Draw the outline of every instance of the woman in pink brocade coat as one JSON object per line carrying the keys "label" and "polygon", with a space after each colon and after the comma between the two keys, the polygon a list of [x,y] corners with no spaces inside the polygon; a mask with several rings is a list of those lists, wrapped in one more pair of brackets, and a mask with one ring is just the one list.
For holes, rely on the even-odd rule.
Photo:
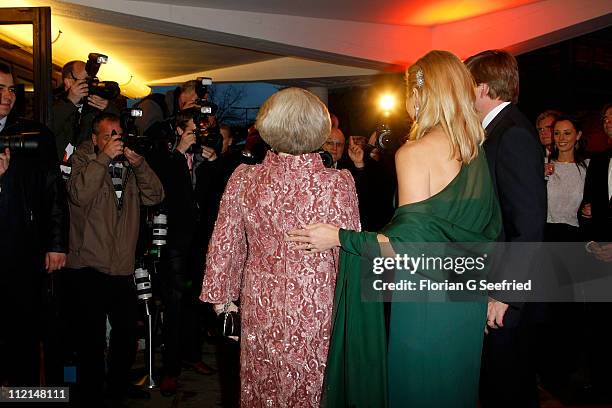
{"label": "woman in pink brocade coat", "polygon": [[256,125],[262,137],[272,148],[261,165],[242,165],[236,169],[229,181],[221,202],[219,213],[209,247],[201,300],[215,304],[217,312],[225,303],[241,299],[241,407],[319,407],[330,337],[332,310],[338,262],[338,250],[304,256],[302,252],[293,249],[295,245],[285,241],[286,233],[297,226],[315,223],[328,223],[359,230],[359,216],[354,182],[349,172],[325,168],[318,153],[309,153],[321,147],[330,133],[330,117],[325,105],[313,94],[298,88],[288,88],[276,93],[265,102],[258,114]]}

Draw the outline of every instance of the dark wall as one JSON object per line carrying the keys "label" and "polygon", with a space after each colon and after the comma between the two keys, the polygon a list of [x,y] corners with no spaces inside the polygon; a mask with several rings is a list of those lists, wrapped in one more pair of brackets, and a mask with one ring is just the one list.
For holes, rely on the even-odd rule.
{"label": "dark wall", "polygon": [[[330,112],[334,113],[339,119],[339,126],[346,136],[353,135],[369,136],[382,121],[386,121],[392,128],[395,133],[405,135],[409,128],[409,119],[404,107],[405,101],[405,87],[403,73],[382,75],[374,79],[372,85],[368,87],[352,87],[330,90],[328,101]],[[396,97],[396,107],[388,118],[384,118],[378,104],[380,96],[386,92],[393,92]]]}

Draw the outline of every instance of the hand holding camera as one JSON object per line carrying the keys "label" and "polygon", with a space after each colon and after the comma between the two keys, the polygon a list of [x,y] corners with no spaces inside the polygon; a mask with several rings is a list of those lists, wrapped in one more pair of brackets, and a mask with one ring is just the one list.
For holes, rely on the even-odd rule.
{"label": "hand holding camera", "polygon": [[123,141],[121,140],[121,136],[117,134],[111,135],[111,139],[104,147],[103,152],[107,155],[112,159],[114,159],[118,156],[124,153],[123,145]]}
{"label": "hand holding camera", "polygon": [[192,145],[196,143],[196,137],[192,130],[188,130],[184,132],[183,133],[180,138],[179,143],[176,149],[182,153],[183,154],[187,153],[186,152]]}
{"label": "hand holding camera", "polygon": [[107,108],[109,104],[109,100],[108,100],[96,95],[89,95],[87,98],[87,104],[91,106],[102,111],[106,109]]}
{"label": "hand holding camera", "polygon": [[203,157],[209,161],[213,161],[217,159],[217,156],[215,151],[214,148],[213,148],[206,146],[202,146],[202,151],[201,153]]}
{"label": "hand holding camera", "polygon": [[123,151],[125,157],[132,167],[139,167],[142,163],[144,160],[143,156],[142,156],[138,154],[132,150],[126,147]]}
{"label": "hand holding camera", "polygon": [[82,99],[88,95],[89,91],[88,84],[86,79],[82,79],[78,80],[69,88],[67,98],[75,105],[79,104]]}

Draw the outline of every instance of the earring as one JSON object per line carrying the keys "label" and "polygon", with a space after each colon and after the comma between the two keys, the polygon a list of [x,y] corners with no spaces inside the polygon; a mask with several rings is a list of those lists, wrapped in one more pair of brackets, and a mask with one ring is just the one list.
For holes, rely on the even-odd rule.
{"label": "earring", "polygon": [[415,122],[418,118],[419,113],[419,109],[420,109],[418,105],[416,106],[415,107]]}

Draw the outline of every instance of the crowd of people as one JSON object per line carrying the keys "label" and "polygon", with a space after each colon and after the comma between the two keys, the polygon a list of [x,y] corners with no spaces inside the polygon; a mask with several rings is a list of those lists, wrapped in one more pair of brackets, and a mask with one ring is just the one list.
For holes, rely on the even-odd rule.
{"label": "crowd of people", "polygon": [[[0,307],[6,330],[0,331],[0,384],[13,386],[62,385],[66,380],[64,369],[70,359],[76,366],[75,397],[82,406],[102,406],[105,398],[149,398],[149,393],[131,383],[130,372],[137,351],[139,311],[133,276],[142,254],[143,227],[148,212],[165,214],[168,233],[156,264],[160,298],[163,305],[161,391],[166,397],[176,394],[183,366],[206,376],[216,371],[202,360],[202,333],[215,333],[215,315],[232,311],[240,313],[240,338],[223,339],[229,353],[240,353],[240,389],[226,388],[223,404],[244,406],[483,407],[539,407],[538,380],[553,390],[567,385],[578,364],[553,346],[543,369],[536,338],[541,322],[555,334],[555,321],[569,306],[513,302],[492,291],[484,301],[442,302],[364,301],[362,271],[369,259],[396,251],[405,243],[491,242],[585,242],[584,251],[599,262],[612,263],[612,158],[609,151],[588,156],[580,119],[554,110],[545,110],[533,124],[517,109],[519,82],[517,59],[505,51],[489,50],[462,61],[447,51],[430,51],[406,70],[406,109],[413,123],[407,141],[392,153],[376,143],[376,137],[346,136],[321,100],[302,88],[285,88],[272,95],[262,106],[243,148],[236,147],[230,126],[216,123],[214,108],[205,115],[200,105],[209,97],[191,80],[165,95],[151,95],[137,104],[144,112],[134,126],[152,142],[143,150],[125,139],[126,125],[113,102],[88,93],[86,63],[73,60],[64,66],[49,128],[11,115],[15,101],[14,78],[8,66],[0,63],[0,136],[26,137],[24,132],[36,132],[36,148],[8,147],[0,153]],[[612,379],[604,367],[612,358],[601,346],[586,364],[588,383],[603,393]],[[612,104],[602,110],[603,130],[612,141]],[[592,313],[603,317],[607,309],[602,307]],[[106,345],[107,318],[112,329]],[[444,277],[422,274],[434,282]]]}

